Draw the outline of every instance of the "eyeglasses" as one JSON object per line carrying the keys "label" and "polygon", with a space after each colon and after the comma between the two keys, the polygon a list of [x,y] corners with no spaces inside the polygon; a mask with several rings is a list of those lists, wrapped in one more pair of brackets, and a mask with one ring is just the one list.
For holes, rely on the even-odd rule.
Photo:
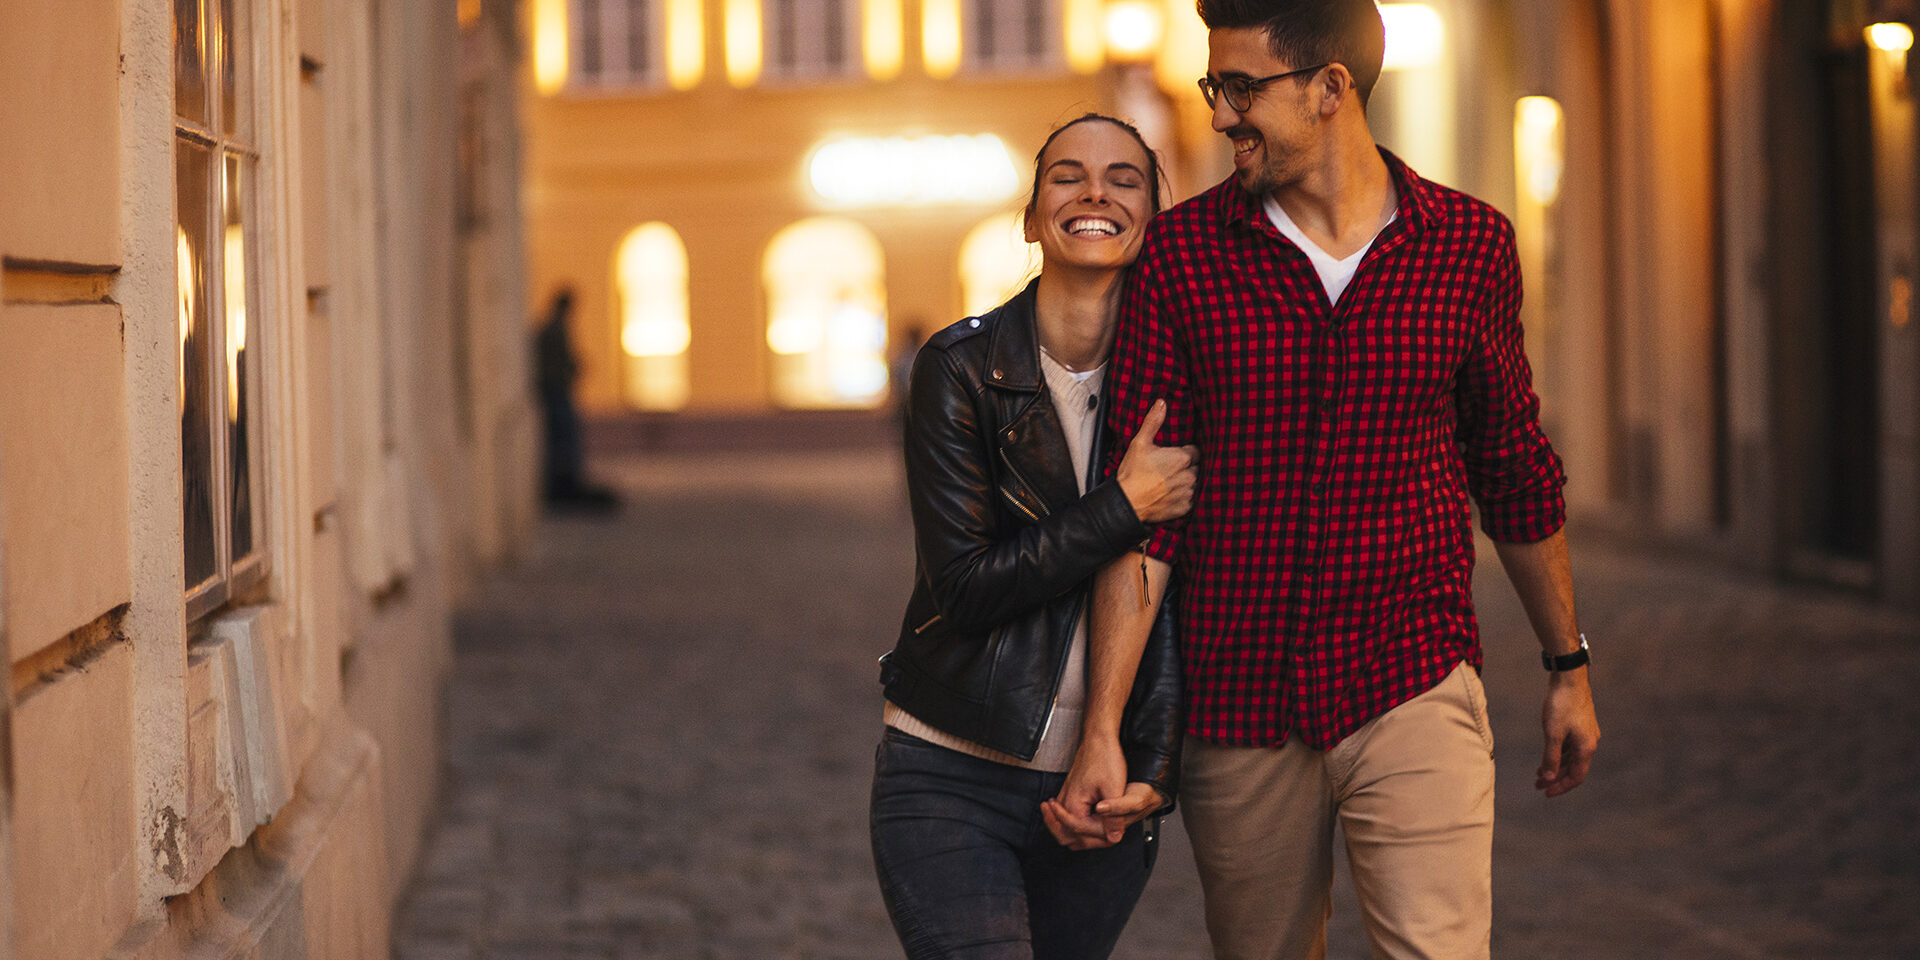
{"label": "eyeglasses", "polygon": [[1244,112],[1251,108],[1253,95],[1263,86],[1280,80],[1302,75],[1314,73],[1332,64],[1328,62],[1305,68],[1258,78],[1251,78],[1240,75],[1231,75],[1217,82],[1210,77],[1203,77],[1196,82],[1209,108],[1215,108],[1217,97],[1224,95],[1229,106],[1236,112]]}

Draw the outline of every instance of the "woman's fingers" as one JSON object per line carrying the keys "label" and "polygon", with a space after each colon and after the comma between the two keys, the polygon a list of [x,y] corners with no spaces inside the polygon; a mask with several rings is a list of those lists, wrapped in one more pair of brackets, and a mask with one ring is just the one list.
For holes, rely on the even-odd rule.
{"label": "woman's fingers", "polygon": [[1104,825],[1099,818],[1083,818],[1075,816],[1056,800],[1050,799],[1042,803],[1042,814],[1049,831],[1060,844],[1072,850],[1091,850],[1112,845]]}

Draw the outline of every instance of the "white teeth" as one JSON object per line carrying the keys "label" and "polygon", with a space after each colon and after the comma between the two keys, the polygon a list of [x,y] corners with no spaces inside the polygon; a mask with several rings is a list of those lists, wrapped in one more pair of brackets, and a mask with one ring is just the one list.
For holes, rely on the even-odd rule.
{"label": "white teeth", "polygon": [[1089,235],[1114,236],[1121,232],[1118,224],[1110,220],[1093,217],[1083,217],[1071,220],[1066,224],[1066,228],[1069,233],[1082,236]]}

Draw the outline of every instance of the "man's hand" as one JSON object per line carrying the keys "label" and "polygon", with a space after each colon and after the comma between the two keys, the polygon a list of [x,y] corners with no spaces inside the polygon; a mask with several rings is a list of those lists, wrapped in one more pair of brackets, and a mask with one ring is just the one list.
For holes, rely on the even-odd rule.
{"label": "man's hand", "polygon": [[1114,831],[1095,807],[1103,801],[1118,803],[1127,797],[1125,757],[1115,737],[1084,734],[1067,777],[1058,796],[1043,804],[1042,814],[1058,841],[1072,849],[1090,849],[1116,843],[1124,828]]}
{"label": "man's hand", "polygon": [[1542,715],[1545,744],[1542,763],[1537,773],[1535,786],[1551,798],[1567,793],[1584,782],[1600,737],[1600,732],[1588,677],[1591,667],[1582,667],[1574,670],[1555,672],[1551,677]]}
{"label": "man's hand", "polygon": [[1042,802],[1042,813],[1049,830],[1062,845],[1074,850],[1086,850],[1107,847],[1119,842],[1127,829],[1137,822],[1151,815],[1166,805],[1166,798],[1150,783],[1135,781],[1127,784],[1126,791],[1119,800],[1103,800],[1095,805],[1093,817],[1081,817],[1069,812],[1058,798]]}
{"label": "man's hand", "polygon": [[[1564,528],[1534,542],[1495,542],[1497,552],[1546,654],[1569,654],[1585,642],[1575,616],[1571,564]],[[1545,742],[1542,763],[1536,775],[1536,786],[1550,798],[1567,793],[1585,781],[1600,735],[1589,678],[1590,665],[1552,673],[1542,715]]]}

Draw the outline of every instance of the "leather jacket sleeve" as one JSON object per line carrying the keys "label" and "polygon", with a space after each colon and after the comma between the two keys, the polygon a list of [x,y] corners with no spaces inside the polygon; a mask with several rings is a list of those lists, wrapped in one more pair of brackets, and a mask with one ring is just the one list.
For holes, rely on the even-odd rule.
{"label": "leather jacket sleeve", "polygon": [[1008,531],[997,518],[1001,491],[992,432],[998,425],[981,423],[976,396],[984,387],[975,373],[946,350],[931,346],[921,350],[914,364],[905,450],[917,549],[930,593],[941,615],[959,632],[982,634],[1084,583],[1098,568],[1144,538],[1148,533],[1115,481],[1102,483],[1074,502],[1058,506],[1045,516]]}

